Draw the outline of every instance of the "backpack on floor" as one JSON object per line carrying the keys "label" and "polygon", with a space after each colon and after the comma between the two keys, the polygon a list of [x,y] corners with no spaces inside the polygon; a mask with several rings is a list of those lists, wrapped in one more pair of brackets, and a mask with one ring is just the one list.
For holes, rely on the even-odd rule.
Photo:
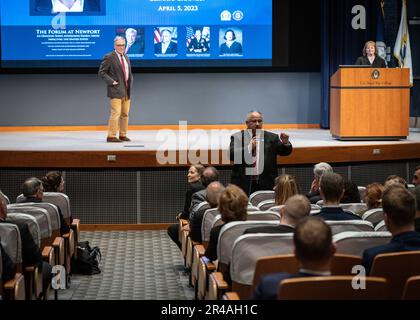
{"label": "backpack on floor", "polygon": [[96,246],[92,248],[87,241],[83,241],[78,243],[77,250],[77,258],[72,260],[72,272],[75,274],[92,275],[102,273],[99,267],[99,263],[101,260],[101,253],[100,248]]}

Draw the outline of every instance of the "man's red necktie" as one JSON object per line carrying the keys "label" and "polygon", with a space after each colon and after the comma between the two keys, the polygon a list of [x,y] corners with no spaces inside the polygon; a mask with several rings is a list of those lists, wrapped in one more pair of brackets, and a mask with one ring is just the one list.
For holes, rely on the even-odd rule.
{"label": "man's red necktie", "polygon": [[127,77],[126,73],[125,64],[124,60],[123,55],[120,55],[122,67],[123,71],[124,77],[125,86],[127,86]]}

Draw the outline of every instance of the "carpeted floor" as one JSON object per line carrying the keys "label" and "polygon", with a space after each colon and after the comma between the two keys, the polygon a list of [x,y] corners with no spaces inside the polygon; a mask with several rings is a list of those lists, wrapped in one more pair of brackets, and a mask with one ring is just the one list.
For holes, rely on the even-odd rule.
{"label": "carpeted floor", "polygon": [[188,277],[184,273],[183,262],[179,249],[168,237],[166,231],[118,231],[106,232],[98,231],[96,232],[81,232],[81,240],[88,240],[91,246],[99,246],[102,254],[102,260],[100,264],[101,274],[89,276],[83,275],[73,275],[71,279],[70,288],[59,292],[59,300],[192,300],[194,295],[194,290],[188,286]]}

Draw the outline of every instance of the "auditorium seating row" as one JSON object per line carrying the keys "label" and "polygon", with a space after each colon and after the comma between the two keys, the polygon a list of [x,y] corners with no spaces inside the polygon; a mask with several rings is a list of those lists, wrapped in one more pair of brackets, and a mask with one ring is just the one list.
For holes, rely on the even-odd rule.
{"label": "auditorium seating row", "polygon": [[[76,258],[77,252],[75,249],[79,240],[80,226],[80,219],[75,219],[71,220],[70,200],[65,194],[53,192],[45,192],[43,202],[37,203],[19,203],[11,204],[8,198],[4,194],[3,197],[7,202],[7,216],[6,223],[0,223],[0,237],[2,246],[16,267],[16,274],[14,279],[3,284],[2,285],[3,292],[2,299],[31,299],[48,298],[48,292],[42,292],[42,275],[36,267],[29,267],[22,271],[22,247],[20,233],[15,223],[19,223],[26,224],[35,243],[40,249],[44,260],[52,266],[57,265],[63,266],[66,271],[66,288],[70,279],[71,271],[71,259]],[[60,230],[61,224],[58,207],[59,207],[63,215],[64,219],[71,227],[70,232],[60,235]],[[16,200],[23,196],[21,194]]]}

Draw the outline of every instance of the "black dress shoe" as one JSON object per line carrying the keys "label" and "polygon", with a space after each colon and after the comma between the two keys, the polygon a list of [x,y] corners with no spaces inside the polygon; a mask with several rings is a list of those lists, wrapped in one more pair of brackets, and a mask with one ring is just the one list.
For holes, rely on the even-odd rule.
{"label": "black dress shoe", "polygon": [[128,137],[124,136],[119,136],[119,139],[122,141],[131,141]]}
{"label": "black dress shoe", "polygon": [[118,143],[123,141],[121,140],[116,137],[107,137],[107,142],[116,142]]}

